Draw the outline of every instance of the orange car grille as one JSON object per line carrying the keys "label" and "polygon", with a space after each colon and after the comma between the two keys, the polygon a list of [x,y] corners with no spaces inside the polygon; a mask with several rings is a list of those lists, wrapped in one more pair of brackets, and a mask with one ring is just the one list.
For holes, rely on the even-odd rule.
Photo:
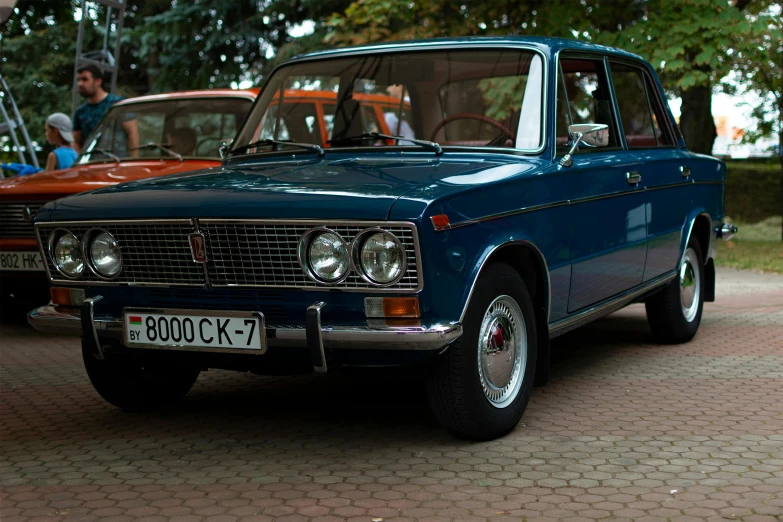
{"label": "orange car grille", "polygon": [[29,207],[30,216],[34,216],[37,211],[47,202],[36,201],[34,202],[20,202],[6,203],[0,202],[0,238],[15,238],[34,239],[35,237],[33,226],[26,218],[27,210]]}

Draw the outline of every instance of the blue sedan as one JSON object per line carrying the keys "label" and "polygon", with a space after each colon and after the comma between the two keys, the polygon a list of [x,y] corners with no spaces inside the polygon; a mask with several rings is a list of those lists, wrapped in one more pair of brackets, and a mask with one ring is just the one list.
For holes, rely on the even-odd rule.
{"label": "blue sedan", "polygon": [[[428,40],[324,51],[292,59],[272,72],[236,138],[224,146],[221,167],[105,188],[51,202],[38,212],[34,225],[52,287],[52,304],[30,312],[29,322],[40,330],[81,334],[85,367],[94,387],[110,403],[128,410],[152,408],[183,398],[203,369],[218,368],[273,374],[379,365],[425,365],[429,401],[440,424],[458,437],[482,440],[507,434],[522,418],[534,385],[547,382],[551,339],[632,303],[644,302],[652,331],[662,343],[687,343],[698,331],[704,302],[715,299],[714,241],[737,231],[723,220],[725,165],[716,159],[688,152],[652,67],[637,56],[615,49],[562,39],[511,37]],[[304,91],[332,93],[320,104],[299,102]],[[367,105],[372,96],[384,100],[383,109]]]}

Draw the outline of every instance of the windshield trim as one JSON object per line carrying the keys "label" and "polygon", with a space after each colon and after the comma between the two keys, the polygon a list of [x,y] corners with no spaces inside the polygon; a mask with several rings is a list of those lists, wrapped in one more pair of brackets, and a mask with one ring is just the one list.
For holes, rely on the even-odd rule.
{"label": "windshield trim", "polygon": [[[536,54],[542,59],[542,89],[540,118],[542,139],[539,147],[532,149],[523,149],[512,147],[455,146],[441,145],[445,153],[451,151],[456,148],[472,152],[496,150],[501,149],[511,154],[538,155],[544,152],[549,141],[548,126],[549,109],[548,111],[550,71],[549,57],[542,49],[533,45],[507,41],[498,42],[471,42],[470,47],[464,43],[446,43],[442,42],[401,44],[389,49],[384,48],[387,44],[376,45],[341,51],[336,50],[326,56],[322,54],[306,55],[289,60],[275,67],[262,83],[258,94],[238,131],[237,136],[241,135],[253,112],[260,102],[270,80],[283,68],[311,61],[319,61],[348,58],[355,55],[390,53],[432,52],[443,50],[461,50],[496,49],[496,48],[526,50]],[[324,149],[327,154],[332,150],[346,150],[346,148],[330,147]],[[352,147],[358,150],[377,150],[373,147]],[[391,151],[394,146],[380,147],[386,151]],[[270,153],[253,153],[253,155]]]}
{"label": "windshield trim", "polygon": [[[222,95],[185,97],[174,97],[164,100],[144,100],[145,97],[140,97],[127,99],[110,106],[96,127],[100,126],[109,116],[113,110],[118,110],[131,105],[142,104],[155,104],[172,102],[189,101],[218,100],[222,99],[227,100],[246,100],[250,102],[250,107],[238,126],[239,129],[243,128],[250,113],[254,108],[256,99],[246,95],[229,96],[221,94]],[[82,165],[88,165],[98,163],[107,163],[107,161],[99,160],[92,160],[82,163],[78,163],[83,156],[88,154],[92,154],[92,151],[88,152],[86,150],[89,143],[84,146],[84,151],[78,155],[73,166]],[[165,156],[162,155],[158,157],[146,156],[143,158],[133,157],[120,158],[120,162],[166,159],[177,159],[170,156]],[[219,155],[211,156],[187,156],[183,155],[183,160],[193,159],[222,161]]]}

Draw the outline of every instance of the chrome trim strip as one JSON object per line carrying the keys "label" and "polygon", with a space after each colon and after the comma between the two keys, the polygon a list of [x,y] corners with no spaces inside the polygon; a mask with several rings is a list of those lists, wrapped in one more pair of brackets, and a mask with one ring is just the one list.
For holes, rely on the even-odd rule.
{"label": "chrome trim strip", "polygon": [[[458,323],[451,324],[437,324],[429,326],[394,327],[344,326],[321,326],[324,348],[335,349],[388,350],[440,350],[462,336],[462,325]],[[28,323],[38,331],[81,336],[82,332],[79,308],[59,307],[50,304],[33,310],[28,317]],[[306,332],[305,327],[266,325],[267,347],[306,347]],[[98,317],[93,320],[94,329],[100,336],[120,341],[123,339],[123,320],[112,317]],[[204,313],[200,309],[193,313]]]}
{"label": "chrome trim strip", "polygon": [[[153,308],[135,307],[127,307],[123,309],[121,318],[118,320],[121,331],[122,344],[127,348],[152,349],[172,351],[182,351],[247,354],[261,355],[266,353],[268,348],[264,315],[260,312],[250,311],[224,311],[188,309]],[[183,316],[194,315],[213,317],[233,317],[258,318],[260,331],[264,333],[261,337],[261,350],[203,347],[180,345],[135,344],[128,346],[125,342],[127,335],[125,319],[126,314],[137,312]]]}
{"label": "chrome trim strip", "polygon": [[526,207],[519,209],[485,216],[466,220],[455,223],[451,223],[447,226],[438,228],[433,223],[433,228],[438,232],[450,230],[487,221],[504,218],[535,211],[567,205],[569,201],[559,201],[561,202],[550,203]]}
{"label": "chrome trim strip", "polygon": [[[677,264],[676,269],[678,272],[682,265],[687,247],[689,243],[695,221],[700,216],[706,216],[710,222],[710,230],[713,230],[712,218],[711,215],[706,212],[700,212],[691,220],[686,237],[686,241],[682,247],[682,251]],[[709,253],[712,246],[712,234],[710,234],[708,240],[709,242],[707,252],[703,253],[704,259],[704,263],[706,264],[709,258]]]}
{"label": "chrome trim strip", "polygon": [[517,245],[522,245],[532,247],[538,255],[540,260],[544,265],[544,270],[546,274],[547,284],[546,306],[547,314],[547,323],[548,323],[551,311],[551,279],[546,259],[540,249],[533,243],[527,240],[518,240],[496,245],[486,256],[479,267],[478,273],[473,281],[467,298],[460,316],[459,323],[464,324],[466,312],[475,289],[476,283],[487,262],[497,250],[503,247]]}
{"label": "chrome trim strip", "polygon": [[78,336],[82,336],[82,328],[80,318],[80,307],[75,307],[55,305],[51,304],[44,306],[35,309],[29,312],[27,318],[29,324],[35,329],[41,332]]}
{"label": "chrome trim strip", "polygon": [[58,227],[73,225],[89,226],[91,224],[192,224],[192,219],[187,219],[175,218],[171,219],[163,218],[158,219],[147,219],[99,220],[79,220],[63,221],[41,222],[35,223],[35,228]]}
{"label": "chrome trim strip", "polygon": [[722,184],[722,182],[711,182],[685,181],[666,185],[625,190],[600,195],[549,203],[545,204],[532,206],[519,209],[480,217],[454,223],[442,228],[435,228],[436,231],[445,231],[491,220],[503,218],[534,211],[543,210],[564,205],[573,205],[605,199],[635,194],[642,192],[659,190],[694,184]]}
{"label": "chrome trim strip", "polygon": [[551,339],[564,334],[602,316],[607,315],[622,308],[630,303],[643,294],[667,283],[676,277],[676,272],[670,272],[650,281],[639,287],[634,288],[618,296],[593,305],[586,309],[571,316],[567,317],[549,325],[549,333]]}

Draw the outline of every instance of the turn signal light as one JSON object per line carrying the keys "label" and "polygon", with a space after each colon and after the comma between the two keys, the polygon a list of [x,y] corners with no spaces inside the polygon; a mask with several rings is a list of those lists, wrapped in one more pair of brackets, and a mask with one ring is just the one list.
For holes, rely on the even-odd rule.
{"label": "turn signal light", "polygon": [[410,297],[406,298],[384,298],[383,305],[384,316],[387,318],[415,318],[419,317],[419,312],[418,299],[414,297]]}
{"label": "turn signal light", "polygon": [[435,215],[431,217],[431,221],[436,231],[443,230],[450,227],[450,220],[446,214],[438,214],[440,215]]}
{"label": "turn signal light", "polygon": [[60,306],[80,306],[84,303],[85,293],[83,289],[76,289],[60,287],[50,287],[50,295],[52,304]]}
{"label": "turn signal light", "polygon": [[418,298],[414,297],[388,297],[384,298],[374,297],[367,297],[365,300],[365,315],[369,318],[416,318],[420,317]]}

